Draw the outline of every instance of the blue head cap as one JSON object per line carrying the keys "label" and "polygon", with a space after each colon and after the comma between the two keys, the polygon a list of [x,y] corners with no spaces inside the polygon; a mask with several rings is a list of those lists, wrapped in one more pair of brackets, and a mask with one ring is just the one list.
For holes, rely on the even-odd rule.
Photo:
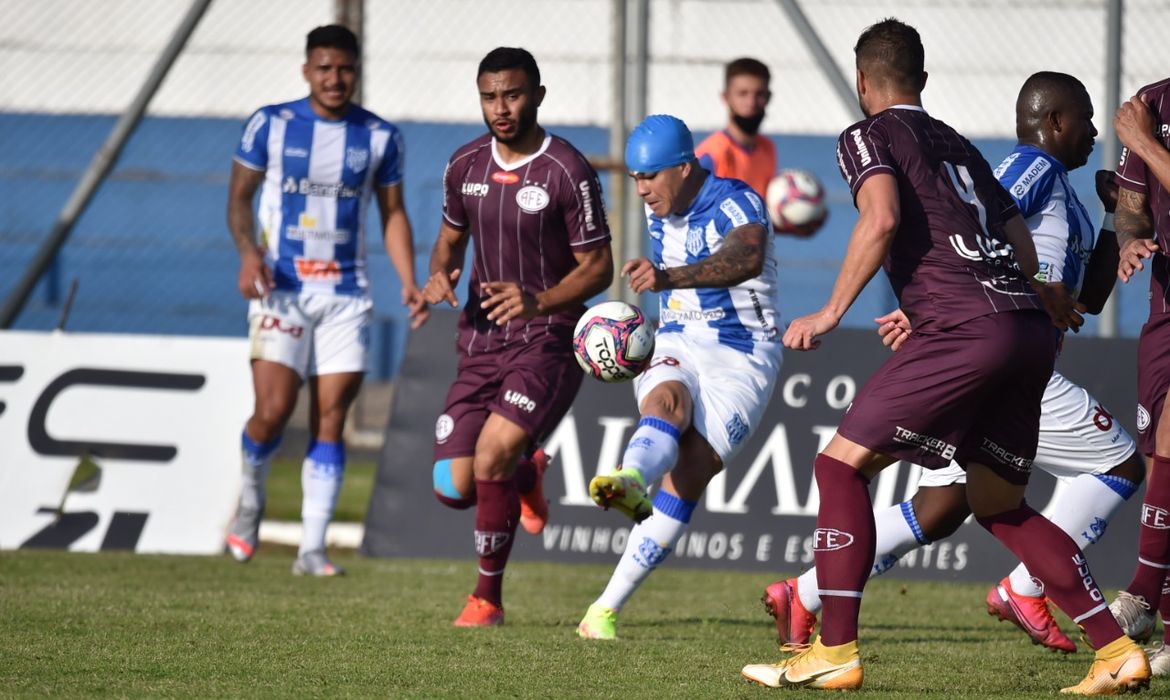
{"label": "blue head cap", "polygon": [[660,114],[649,116],[633,129],[628,138],[625,153],[625,160],[628,169],[633,172],[652,173],[693,160],[695,158],[692,134],[683,121],[673,116]]}

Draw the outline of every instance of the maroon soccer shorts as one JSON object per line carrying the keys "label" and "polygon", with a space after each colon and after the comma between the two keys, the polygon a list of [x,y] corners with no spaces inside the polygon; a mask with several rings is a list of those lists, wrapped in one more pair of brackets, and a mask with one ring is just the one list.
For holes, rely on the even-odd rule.
{"label": "maroon soccer shorts", "polygon": [[443,412],[436,422],[434,460],[473,456],[479,435],[489,414],[495,413],[522,427],[535,445],[543,441],[568,411],[580,387],[584,374],[574,358],[570,339],[550,335],[541,339],[493,352],[461,357],[456,378],[449,390]]}
{"label": "maroon soccer shorts", "polygon": [[1152,455],[1156,452],[1156,432],[1167,394],[1170,389],[1170,314],[1152,314],[1141,330],[1138,348],[1138,402],[1136,423],[1138,448],[1143,454]]}
{"label": "maroon soccer shorts", "polygon": [[917,332],[865,383],[843,418],[837,433],[848,439],[877,452],[932,469],[945,468],[952,458],[962,465],[973,462],[987,465],[1003,478],[1017,484],[1027,483],[1037,445],[1042,395],[1053,369],[1059,333],[1046,314],[1034,310],[985,315],[942,331]]}

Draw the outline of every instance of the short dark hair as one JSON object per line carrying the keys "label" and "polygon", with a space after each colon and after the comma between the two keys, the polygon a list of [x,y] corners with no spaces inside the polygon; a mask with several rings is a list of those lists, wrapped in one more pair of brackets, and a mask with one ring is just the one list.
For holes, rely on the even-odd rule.
{"label": "short dark hair", "polygon": [[730,84],[731,80],[735,77],[741,75],[749,75],[760,78],[766,82],[770,82],[770,72],[767,66],[759,60],[748,57],[740,57],[726,64],[725,69],[725,87]]}
{"label": "short dark hair", "polygon": [[894,18],[887,18],[865,29],[860,36],[854,48],[857,68],[880,79],[888,80],[901,90],[918,93],[925,87],[924,51],[920,36],[916,29]]}
{"label": "short dark hair", "polygon": [[506,47],[497,47],[488,53],[481,61],[478,67],[477,80],[485,73],[493,73],[511,69],[520,69],[525,72],[531,83],[530,88],[535,89],[541,85],[540,72],[535,59],[528,51],[522,48]]}
{"label": "short dark hair", "polygon": [[334,48],[350,52],[356,57],[360,57],[359,45],[356,35],[348,28],[341,25],[334,24],[316,27],[308,33],[306,41],[306,57],[314,48]]}

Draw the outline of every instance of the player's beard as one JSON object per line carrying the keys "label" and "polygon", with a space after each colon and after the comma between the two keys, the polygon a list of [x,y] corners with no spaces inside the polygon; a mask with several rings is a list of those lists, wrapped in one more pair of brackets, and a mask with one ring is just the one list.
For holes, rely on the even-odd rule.
{"label": "player's beard", "polygon": [[758,134],[761,123],[765,116],[765,112],[762,111],[757,114],[752,116],[743,116],[736,114],[730,115],[733,121],[739,129],[748,134],[753,136]]}
{"label": "player's beard", "polygon": [[517,120],[515,132],[511,135],[506,137],[500,135],[493,126],[491,120],[485,118],[485,122],[496,141],[503,144],[511,144],[521,140],[535,127],[537,120],[537,105],[533,103],[529,103],[520,113]]}

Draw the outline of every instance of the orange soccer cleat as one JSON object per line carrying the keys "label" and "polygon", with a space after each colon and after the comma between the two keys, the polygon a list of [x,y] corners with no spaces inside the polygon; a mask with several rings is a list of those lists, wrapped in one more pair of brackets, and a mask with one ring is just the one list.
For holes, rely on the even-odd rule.
{"label": "orange soccer cleat", "polygon": [[533,489],[527,493],[520,494],[520,505],[521,509],[520,524],[528,533],[535,535],[541,533],[547,524],[549,513],[548,502],[543,493],[543,476],[549,465],[549,459],[543,450],[538,448],[533,454],[530,461],[535,471],[535,479]]}
{"label": "orange soccer cleat", "polygon": [[469,594],[467,603],[460,615],[456,618],[453,624],[457,627],[482,627],[499,626],[504,624],[504,609],[484,599]]}

